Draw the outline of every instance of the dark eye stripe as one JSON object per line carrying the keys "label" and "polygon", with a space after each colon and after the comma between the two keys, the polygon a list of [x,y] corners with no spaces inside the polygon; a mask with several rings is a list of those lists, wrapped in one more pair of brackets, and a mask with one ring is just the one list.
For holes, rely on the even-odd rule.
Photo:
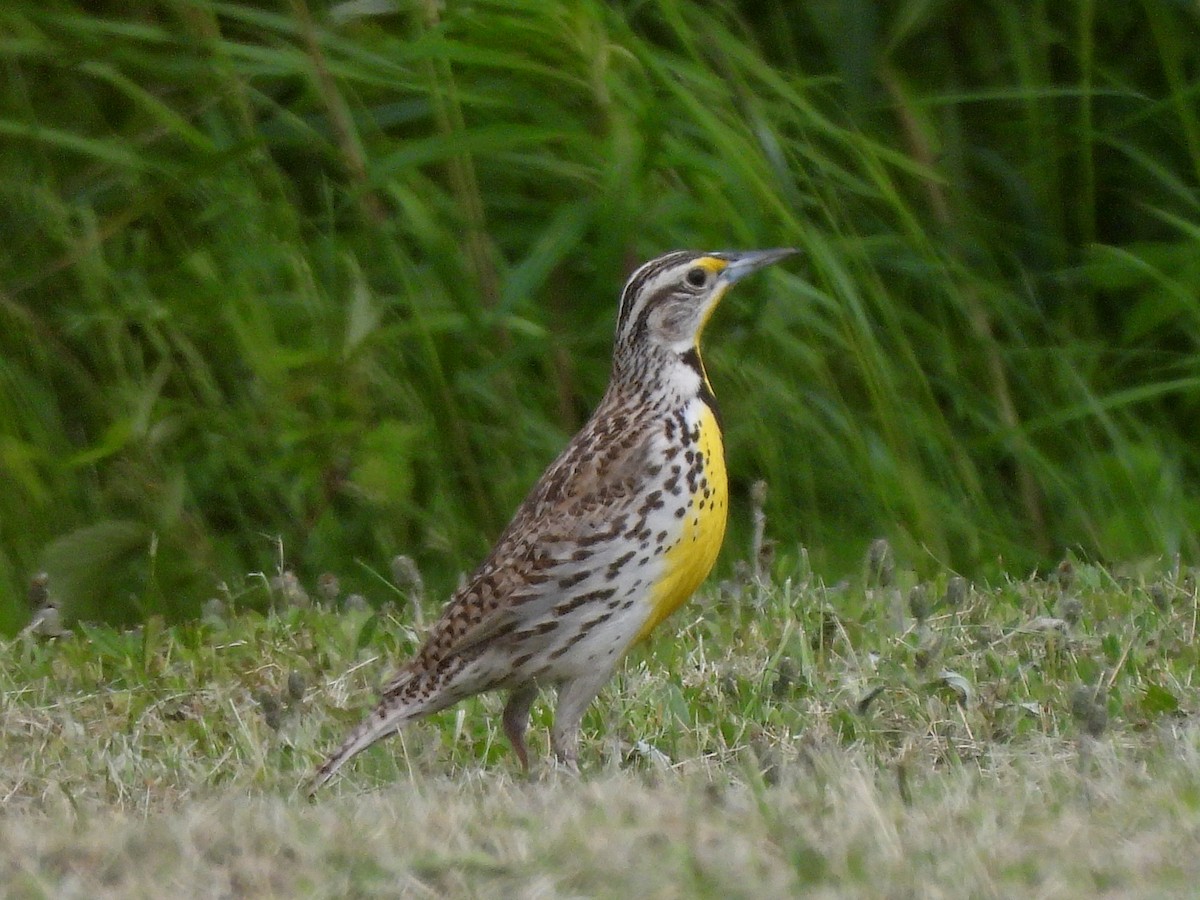
{"label": "dark eye stripe", "polygon": [[653,309],[667,298],[675,293],[675,286],[667,285],[648,298],[642,305],[632,332],[636,339],[645,333],[648,327],[648,318]]}

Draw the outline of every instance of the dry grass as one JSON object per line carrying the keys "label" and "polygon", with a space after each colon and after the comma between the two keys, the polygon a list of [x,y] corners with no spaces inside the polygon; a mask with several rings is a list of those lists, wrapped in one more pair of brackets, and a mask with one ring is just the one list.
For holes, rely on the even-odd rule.
{"label": "dry grass", "polygon": [[1200,876],[1197,856],[1200,746],[1192,729],[1150,760],[1103,746],[1093,756],[1090,773],[1082,776],[1070,747],[1049,745],[988,766],[912,771],[904,792],[895,777],[854,752],[820,752],[794,765],[772,786],[742,772],[717,767],[657,775],[618,772],[587,779],[518,783],[501,771],[411,778],[367,794],[329,799],[313,806],[275,793],[233,788],[143,810],[75,809],[63,800],[42,811],[8,815],[0,824],[0,876],[12,894],[74,896],[197,896],[337,896],[404,893],[413,896],[790,896],[801,890],[830,895],[923,896],[1080,896],[1188,892]]}

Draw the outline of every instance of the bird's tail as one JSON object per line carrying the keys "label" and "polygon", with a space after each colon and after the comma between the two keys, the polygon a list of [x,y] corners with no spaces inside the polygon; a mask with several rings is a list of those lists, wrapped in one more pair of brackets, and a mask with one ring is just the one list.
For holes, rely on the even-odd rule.
{"label": "bird's tail", "polygon": [[382,699],[366,718],[321,765],[308,781],[307,792],[310,797],[343,766],[378,740],[418,719],[451,706],[465,696],[474,692],[473,685],[463,685],[457,677],[464,665],[464,660],[445,660],[444,664],[425,672],[401,671],[384,690]]}
{"label": "bird's tail", "polygon": [[403,673],[386,690],[383,698],[367,718],[353,729],[337,750],[327,758],[311,777],[305,791],[310,797],[322,786],[347,762],[364,749],[413,720],[434,711],[433,704],[417,701],[412,690],[406,690],[413,686],[413,678],[407,673]]}
{"label": "bird's tail", "polygon": [[389,731],[401,726],[403,722],[396,723],[388,722],[381,728],[377,723],[377,716],[373,716],[355,728],[338,749],[325,760],[308,781],[306,792],[310,798],[351,758],[381,738]]}

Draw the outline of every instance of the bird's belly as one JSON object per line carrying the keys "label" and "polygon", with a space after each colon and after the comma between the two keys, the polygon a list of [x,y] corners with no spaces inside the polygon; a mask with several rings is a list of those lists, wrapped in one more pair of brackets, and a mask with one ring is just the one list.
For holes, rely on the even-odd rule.
{"label": "bird's belly", "polygon": [[719,425],[710,407],[699,402],[693,434],[697,436],[691,452],[700,454],[698,466],[685,455],[683,465],[683,490],[678,496],[670,496],[663,512],[673,523],[659,573],[647,594],[648,614],[635,640],[641,640],[691,596],[711,571],[722,544],[728,515],[728,488],[723,445]]}
{"label": "bird's belly", "polygon": [[709,407],[698,400],[679,421],[689,432],[687,445],[677,439],[656,449],[664,454],[655,464],[658,474],[623,512],[613,513],[622,530],[618,538],[583,549],[572,543],[551,550],[561,561],[552,581],[523,606],[523,617],[478,658],[479,681],[495,685],[561,681],[613,666],[635,642],[644,638],[693,594],[712,568],[723,540],[728,508],[728,490],[723,448],[717,421]]}

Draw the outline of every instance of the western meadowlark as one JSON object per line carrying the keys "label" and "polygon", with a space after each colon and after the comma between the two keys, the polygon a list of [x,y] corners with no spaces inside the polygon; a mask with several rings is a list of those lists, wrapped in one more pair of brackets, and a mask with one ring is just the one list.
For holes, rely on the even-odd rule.
{"label": "western meadowlark", "polygon": [[468,696],[496,688],[510,691],[502,723],[523,768],[529,768],[525,738],[531,705],[540,687],[557,685],[557,706],[550,738],[558,762],[574,770],[581,717],[628,649],[650,632],[693,593],[712,568],[723,538],[727,515],[727,479],[720,419],[698,347],[702,330],[731,283],[797,251],[780,249],[745,253],[676,251],[656,258],[634,271],[621,296],[609,386],[593,416],[540,478],[488,556],[450,600],[414,658],[386,686],[375,710],[318,769],[309,785],[313,792],[354,755],[407,723],[450,706]]}

